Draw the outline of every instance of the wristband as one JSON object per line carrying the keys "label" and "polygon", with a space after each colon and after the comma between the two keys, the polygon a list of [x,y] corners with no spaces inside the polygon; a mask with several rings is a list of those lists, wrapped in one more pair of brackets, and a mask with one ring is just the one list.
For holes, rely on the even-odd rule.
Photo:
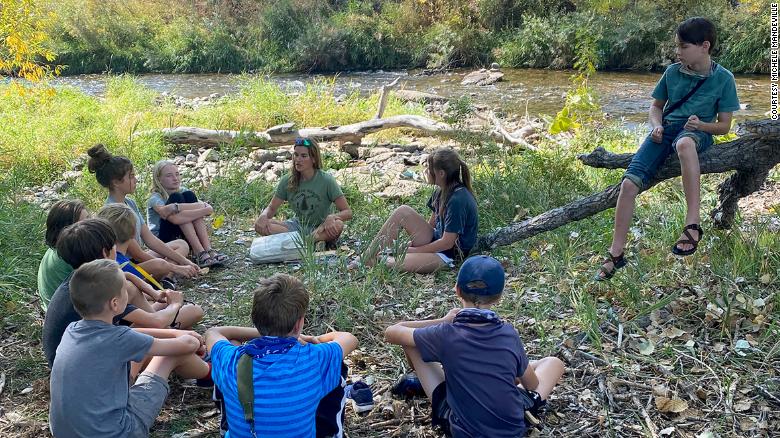
{"label": "wristband", "polygon": [[173,206],[174,204],[174,212],[175,214],[179,213],[179,207],[178,203],[174,203]]}

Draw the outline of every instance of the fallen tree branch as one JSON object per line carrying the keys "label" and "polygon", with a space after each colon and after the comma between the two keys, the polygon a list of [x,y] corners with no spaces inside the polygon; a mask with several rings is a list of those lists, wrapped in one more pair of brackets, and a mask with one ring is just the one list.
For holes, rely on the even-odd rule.
{"label": "fallen tree branch", "polygon": [[523,149],[534,151],[537,151],[536,147],[532,145],[522,138],[513,136],[503,126],[501,122],[494,112],[490,111],[486,117],[478,112],[474,111],[474,115],[478,118],[492,123],[494,126],[494,131],[490,133],[493,138],[499,137],[501,141],[519,146]]}
{"label": "fallen tree branch", "polygon": [[398,77],[389,84],[383,85],[380,88],[380,93],[379,102],[376,114],[375,113],[374,119],[380,119],[384,113],[387,101],[387,95],[388,95],[387,91],[393,88],[398,84],[400,77]]}
{"label": "fallen tree branch", "polygon": [[[719,204],[711,213],[715,226],[724,229],[732,226],[738,200],[760,188],[769,172],[780,160],[780,122],[764,120],[755,122],[747,122],[741,126],[746,135],[735,140],[715,145],[699,156],[701,174],[737,172],[719,186]],[[619,183],[600,191],[521,222],[511,224],[480,236],[476,248],[480,250],[487,250],[500,246],[504,246],[588,217],[615,206],[619,192]],[[578,159],[584,164],[595,168],[618,169],[628,167],[633,154],[614,154],[600,147],[589,154],[580,155]],[[680,175],[680,164],[676,155],[671,155],[644,191],[663,181]]]}

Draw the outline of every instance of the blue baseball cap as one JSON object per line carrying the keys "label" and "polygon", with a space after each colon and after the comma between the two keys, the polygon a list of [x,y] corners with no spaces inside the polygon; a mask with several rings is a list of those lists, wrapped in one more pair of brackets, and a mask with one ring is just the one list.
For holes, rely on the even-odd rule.
{"label": "blue baseball cap", "polygon": [[476,295],[486,296],[499,294],[503,292],[505,281],[505,274],[502,265],[494,258],[488,256],[481,255],[470,257],[464,261],[459,271],[456,284],[461,292]]}

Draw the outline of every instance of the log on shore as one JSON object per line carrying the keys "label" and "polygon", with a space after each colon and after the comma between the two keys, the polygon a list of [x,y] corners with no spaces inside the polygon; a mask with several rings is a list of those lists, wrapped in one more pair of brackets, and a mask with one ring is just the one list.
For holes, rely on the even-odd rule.
{"label": "log on shore", "polygon": [[[780,122],[761,121],[747,122],[740,129],[745,135],[733,141],[714,145],[699,156],[701,174],[736,172],[719,185],[719,204],[711,213],[715,227],[728,230],[733,224],[738,200],[758,190],[764,182],[769,172],[780,160]],[[619,192],[619,184],[615,184],[597,193],[587,196],[524,221],[511,224],[480,236],[476,248],[480,250],[487,250],[500,246],[508,245],[544,232],[553,230],[568,223],[584,219],[615,206]],[[588,154],[581,155],[577,158],[586,165],[597,168],[614,169],[627,168],[634,154],[614,154],[600,147]],[[671,155],[645,190],[665,180],[681,175],[679,159],[676,155]]]}

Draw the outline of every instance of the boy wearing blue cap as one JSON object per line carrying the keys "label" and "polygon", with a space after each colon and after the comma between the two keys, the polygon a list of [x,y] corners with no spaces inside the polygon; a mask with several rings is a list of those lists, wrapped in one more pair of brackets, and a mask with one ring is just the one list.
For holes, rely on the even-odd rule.
{"label": "boy wearing blue cap", "polygon": [[[512,325],[502,320],[489,308],[500,300],[504,285],[504,270],[496,259],[486,256],[474,256],[467,259],[459,269],[455,290],[464,308],[451,310],[445,317],[434,320],[400,322],[386,329],[385,336],[387,341],[401,346],[415,371],[423,390],[432,403],[432,424],[441,428],[447,436],[460,437],[487,436],[500,438],[524,436],[526,430],[525,411],[532,411],[542,407],[565,370],[559,358],[549,357],[529,362],[518,334]],[[398,383],[402,385],[411,378],[407,376]]]}

